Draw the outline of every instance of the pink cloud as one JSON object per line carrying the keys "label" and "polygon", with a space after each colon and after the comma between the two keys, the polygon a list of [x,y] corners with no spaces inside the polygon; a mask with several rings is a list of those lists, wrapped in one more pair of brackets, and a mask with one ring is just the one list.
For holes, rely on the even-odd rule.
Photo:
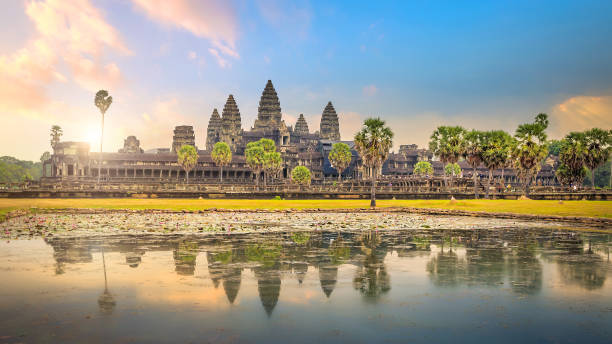
{"label": "pink cloud", "polygon": [[200,37],[210,40],[215,50],[221,53],[239,59],[239,55],[235,48],[235,44],[237,33],[237,18],[234,10],[227,1],[186,0],[175,0],[171,1],[159,0],[132,0],[136,7],[142,11],[151,19],[166,25],[176,27],[182,29]]}
{"label": "pink cloud", "polygon": [[222,68],[224,68],[230,66],[228,61],[222,57],[216,49],[210,48],[208,50],[210,54],[216,58],[218,65]]}
{"label": "pink cloud", "polygon": [[[59,71],[60,62],[64,61],[72,73],[72,77],[77,84],[87,89],[95,89],[94,84],[107,87],[117,85],[121,80],[121,72],[115,63],[103,62],[103,55],[107,48],[124,55],[130,55],[130,51],[122,41],[118,32],[105,21],[102,13],[87,0],[47,0],[26,2],[25,11],[36,27],[38,36],[14,53],[0,56],[0,109],[14,113],[42,108],[47,104],[46,87],[54,82],[67,82],[68,78]],[[84,56],[93,56],[93,60]]]}
{"label": "pink cloud", "polygon": [[579,131],[597,127],[605,129],[612,129],[612,95],[602,95],[600,96],[577,96],[571,97],[556,105],[551,109],[550,116],[550,132],[553,137],[559,138],[564,136],[571,131]]}

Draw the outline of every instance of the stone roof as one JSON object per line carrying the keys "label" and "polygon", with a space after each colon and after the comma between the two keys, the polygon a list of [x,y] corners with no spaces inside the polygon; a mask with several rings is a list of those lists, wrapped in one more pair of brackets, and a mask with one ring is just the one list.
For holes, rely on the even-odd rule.
{"label": "stone roof", "polygon": [[213,145],[219,141],[220,139],[222,127],[222,121],[220,116],[216,108],[215,108],[210,118],[207,129],[206,148],[208,149],[212,149]]}
{"label": "stone roof", "polygon": [[308,125],[304,117],[301,113],[296,123],[294,131],[295,134],[301,136],[309,134],[309,130]]}
{"label": "stone roof", "polygon": [[324,139],[334,140],[339,141],[340,139],[339,125],[338,116],[330,100],[325,108],[322,114],[320,125],[320,137]]}
{"label": "stone roof", "polygon": [[229,133],[235,133],[240,132],[241,128],[241,116],[233,95],[230,94],[224,106],[222,114],[222,124],[224,129]]}

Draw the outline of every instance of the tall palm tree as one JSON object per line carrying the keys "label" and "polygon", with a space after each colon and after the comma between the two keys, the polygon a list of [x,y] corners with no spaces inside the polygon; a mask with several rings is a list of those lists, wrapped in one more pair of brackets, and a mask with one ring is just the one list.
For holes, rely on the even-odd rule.
{"label": "tall palm tree", "polygon": [[57,145],[60,141],[61,137],[63,134],[62,128],[61,127],[57,125],[53,125],[51,128],[51,132],[50,134],[51,138],[50,143],[53,150],[55,151]]}
{"label": "tall palm tree", "polygon": [[385,126],[385,122],[379,118],[369,118],[364,121],[364,127],[355,135],[354,140],[356,148],[362,160],[364,165],[370,169],[371,185],[371,207],[376,207],[375,192],[378,171],[382,166],[387,157],[392,146],[393,133],[389,127]]}
{"label": "tall palm tree", "polygon": [[489,171],[487,186],[485,194],[485,198],[489,199],[489,191],[492,179],[493,170],[500,168],[504,168],[507,164],[510,153],[512,139],[510,135],[504,131],[500,130],[490,131],[484,133],[483,139],[482,161]]}
{"label": "tall palm tree", "polygon": [[[433,133],[430,138],[429,147],[433,154],[438,157],[443,164],[444,165],[457,163],[461,156],[465,155],[465,136],[467,132],[463,127],[457,126],[439,126]],[[454,174],[454,172],[451,176],[451,187]]]}
{"label": "tall palm tree", "polygon": [[533,179],[537,174],[541,168],[542,161],[546,158],[548,151],[547,135],[545,131],[549,123],[547,114],[541,113],[536,116],[534,123],[520,124],[515,133],[515,143],[512,148],[512,155],[518,175],[522,180],[524,185],[525,196],[529,197],[529,187]]}
{"label": "tall palm tree", "polygon": [[561,165],[559,167],[557,171],[557,175],[562,182],[566,184],[578,186],[582,185],[582,183],[586,174],[585,165],[586,160],[589,153],[586,134],[581,132],[570,132],[561,142],[559,157]]}
{"label": "tall palm tree", "polygon": [[477,181],[478,177],[477,172],[477,168],[480,164],[482,160],[483,145],[484,133],[480,131],[476,130],[472,130],[467,132],[465,136],[465,148],[464,155],[466,160],[473,170],[472,174],[474,186],[474,191],[475,199],[478,199],[478,190]]}
{"label": "tall palm tree", "polygon": [[606,162],[609,158],[612,151],[612,130],[605,130],[597,128],[594,128],[585,132],[585,136],[587,152],[585,159],[585,165],[591,170],[591,180],[592,188],[595,188],[595,169]]}
{"label": "tall palm tree", "polygon": [[220,182],[222,182],[223,166],[229,164],[232,160],[232,153],[230,148],[228,144],[224,142],[217,142],[214,146],[211,155],[211,157],[215,164],[220,167]]}
{"label": "tall palm tree", "polygon": [[112,98],[106,90],[100,90],[96,93],[94,102],[96,107],[100,110],[101,114],[101,125],[100,148],[100,155],[98,161],[98,176],[97,181],[99,185],[100,180],[102,161],[103,142],[104,124],[104,116],[106,112],[110,106],[112,102]]}

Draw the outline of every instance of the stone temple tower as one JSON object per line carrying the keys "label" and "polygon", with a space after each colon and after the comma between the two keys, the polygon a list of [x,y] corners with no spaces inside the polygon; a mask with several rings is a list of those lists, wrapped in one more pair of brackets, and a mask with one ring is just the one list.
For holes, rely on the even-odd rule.
{"label": "stone temple tower", "polygon": [[326,139],[335,141],[339,141],[340,139],[339,125],[338,116],[330,100],[325,108],[322,114],[320,125],[320,136],[322,139]]}
{"label": "stone temple tower", "polygon": [[222,121],[220,115],[215,107],[211,116],[208,124],[207,133],[206,146],[206,150],[211,151],[213,148],[215,143],[221,141],[222,129]]}
{"label": "stone temple tower", "polygon": [[307,135],[309,134],[309,130],[308,125],[304,117],[301,113],[296,123],[294,130],[294,134],[297,136],[302,136]]}
{"label": "stone temple tower", "polygon": [[241,116],[239,110],[235,101],[233,95],[230,94],[226,102],[223,110],[221,119],[222,123],[222,131],[221,140],[227,143],[230,147],[232,151],[235,151],[238,144],[240,140],[242,134],[241,121]]}
{"label": "stone temple tower", "polygon": [[278,96],[270,79],[268,81],[261,97],[258,109],[258,116],[254,124],[254,130],[271,130],[279,128],[285,124],[282,121],[282,117],[280,104]]}
{"label": "stone temple tower", "polygon": [[172,152],[174,153],[178,152],[183,145],[189,145],[193,146],[197,149],[195,145],[195,136],[193,126],[183,125],[181,126],[176,126],[174,130],[173,140],[172,145]]}

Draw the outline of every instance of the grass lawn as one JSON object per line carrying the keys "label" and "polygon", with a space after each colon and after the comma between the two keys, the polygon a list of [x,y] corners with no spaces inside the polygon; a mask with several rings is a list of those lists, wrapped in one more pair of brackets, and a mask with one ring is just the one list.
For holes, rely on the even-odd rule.
{"label": "grass lawn", "polygon": [[[342,208],[369,208],[369,200],[249,200],[227,199],[139,199],[125,198],[123,199],[0,199],[0,220],[10,211],[17,209],[42,208],[96,208],[119,209],[159,209],[182,210],[196,210],[212,208],[237,209],[287,209],[294,208],[298,209],[317,208],[327,209]],[[447,200],[380,200],[376,202],[379,207],[409,207],[451,209],[473,211],[504,212],[526,214],[599,217],[612,218],[612,201],[565,201],[561,204],[557,201],[515,200],[459,200],[452,204]]]}

